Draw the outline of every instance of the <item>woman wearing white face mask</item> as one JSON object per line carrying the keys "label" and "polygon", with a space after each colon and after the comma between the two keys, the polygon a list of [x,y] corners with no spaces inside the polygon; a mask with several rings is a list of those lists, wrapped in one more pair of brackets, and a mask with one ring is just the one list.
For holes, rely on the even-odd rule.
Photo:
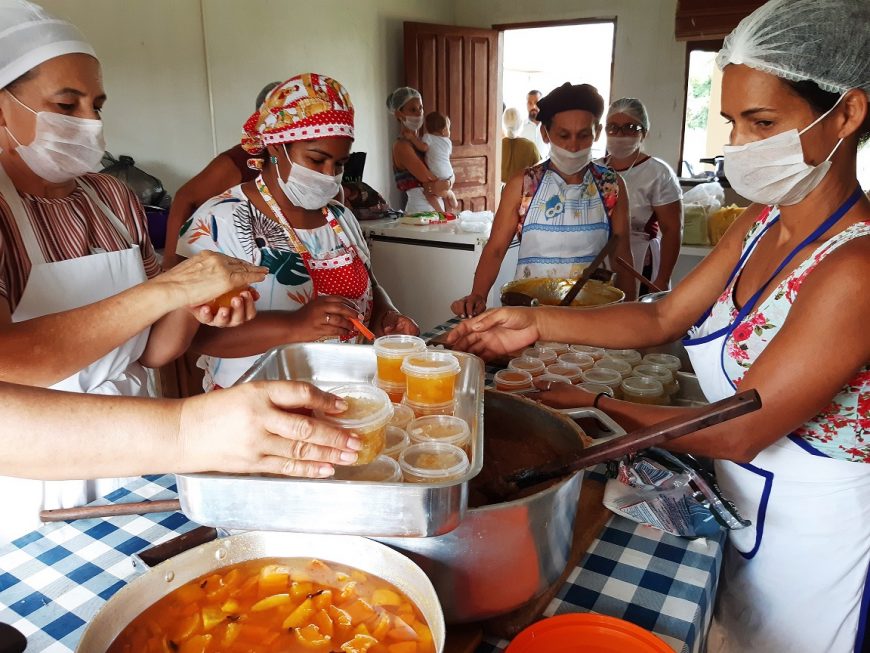
{"label": "woman wearing white face mask", "polygon": [[[725,166],[736,192],[756,202],[736,221],[710,255],[661,302],[579,311],[501,309],[461,324],[452,337],[454,345],[482,354],[516,350],[536,340],[572,341],[612,348],[641,347],[670,342],[689,331],[686,346],[707,399],[714,402],[739,390],[757,389],[764,405],[759,411],[675,441],[669,448],[715,458],[718,483],[752,525],[730,534],[708,652],[842,653],[865,650],[870,561],[870,356],[868,282],[870,275],[870,203],[855,179],[858,143],[870,136],[870,47],[866,32],[870,19],[870,5],[864,0],[772,0],[747,17],[727,39],[716,61],[723,71],[722,114],[732,124],[731,145],[725,148]],[[640,406],[556,384],[543,400],[558,407],[596,405],[629,426],[647,425],[693,409]]]}
{"label": "woman wearing white face mask", "polygon": [[396,310],[383,289],[377,285],[370,271],[369,252],[357,221],[347,208],[334,201],[354,137],[354,110],[344,86],[329,77],[308,73],[292,77],[272,90],[260,108],[245,124],[242,145],[251,155],[262,156],[262,172],[255,180],[238,185],[206,202],[182,228],[176,252],[185,257],[204,250],[222,252],[269,268],[267,279],[254,287],[259,291],[256,317],[230,335],[229,330],[203,329],[198,333],[191,349],[203,354],[206,390],[232,385],[264,351],[280,344],[321,340],[352,341],[361,337],[352,321],[360,320],[377,335],[397,333],[418,334],[416,323]]}
{"label": "woman wearing white face mask", "polygon": [[406,194],[407,199],[404,211],[407,215],[424,212],[431,212],[433,207],[426,195],[435,196],[433,199],[438,202],[444,210],[442,197],[453,186],[449,180],[441,180],[428,169],[423,156],[428,148],[419,135],[424,123],[424,113],[421,94],[417,90],[410,87],[400,87],[390,94],[386,102],[388,109],[400,124],[400,135],[393,147],[392,155],[395,182],[398,190]]}
{"label": "woman wearing white face mask", "polygon": [[[612,169],[591,162],[591,147],[600,135],[604,101],[595,88],[589,84],[573,85],[567,82],[537,102],[544,140],[551,145],[548,159],[515,175],[504,188],[491,233],[477,266],[471,292],[451,305],[452,312],[461,316],[474,316],[486,309],[485,300],[496,278],[507,250],[515,235],[521,238],[516,278],[541,277],[575,277],[596,257],[611,235],[618,237],[616,255],[630,261],[628,201],[624,183]],[[636,296],[635,283],[626,272],[617,269],[616,285],[632,300]]]}
{"label": "woman wearing white face mask", "polygon": [[[132,191],[111,177],[89,173],[98,165],[104,149],[100,111],[105,100],[99,64],[90,46],[74,26],[49,16],[40,7],[18,0],[1,0],[0,5],[0,307],[0,381],[94,394],[142,396],[148,391],[144,366],[157,367],[182,354],[200,321],[223,326],[241,322],[253,312],[252,298],[234,300],[237,308],[216,315],[210,308],[188,309],[263,277],[263,273],[253,266],[219,256],[204,257],[162,276],[146,231],[144,214]],[[39,526],[38,511],[43,508],[67,507],[87,502],[117,487],[118,479],[48,483],[0,477],[0,541]],[[27,433],[21,433],[21,443],[26,447]]]}
{"label": "woman wearing white face mask", "polygon": [[650,127],[648,114],[642,102],[634,98],[624,98],[614,101],[608,110],[605,127],[607,138],[607,156],[603,161],[618,172],[625,182],[629,196],[629,211],[631,230],[631,247],[634,266],[638,272],[644,273],[658,287],[667,288],[680,251],[682,223],[682,192],[676,175],[666,162],[643,151],[643,143]]}

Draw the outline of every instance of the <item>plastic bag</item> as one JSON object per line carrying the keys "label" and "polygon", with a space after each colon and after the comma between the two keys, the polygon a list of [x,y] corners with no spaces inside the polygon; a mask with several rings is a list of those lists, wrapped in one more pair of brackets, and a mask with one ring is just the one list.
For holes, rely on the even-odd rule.
{"label": "plastic bag", "polygon": [[690,245],[709,245],[708,220],[711,215],[720,209],[725,199],[724,190],[719,182],[707,182],[696,186],[687,191],[683,196],[684,216],[683,244]]}
{"label": "plastic bag", "polygon": [[392,209],[382,195],[366,183],[358,180],[353,181],[343,180],[342,185],[344,192],[344,202],[351,210],[358,220],[368,220],[379,219],[387,217],[398,216],[399,212]]}
{"label": "plastic bag", "polygon": [[708,228],[710,243],[712,245],[716,245],[728,229],[746,208],[732,204],[720,209],[708,217]]}
{"label": "plastic bag", "polygon": [[116,159],[107,152],[102,161],[104,167],[101,172],[113,176],[122,181],[133,190],[144,207],[153,207],[161,209],[169,209],[172,197],[165,189],[161,181],[157,178],[136,167],[134,159],[126,155],[122,155]]}
{"label": "plastic bag", "polygon": [[458,224],[461,231],[472,233],[489,233],[494,219],[494,215],[492,211],[484,211],[474,212],[465,210],[459,213],[458,218]]}
{"label": "plastic bag", "polygon": [[607,482],[603,504],[613,512],[639,523],[647,524],[674,535],[692,538],[714,536],[722,528],[733,530],[745,528],[750,522],[742,518],[735,505],[722,495],[712,475],[693,457],[686,455],[677,456],[661,449],[653,448],[632,456],[626,457],[607,471],[614,477]]}

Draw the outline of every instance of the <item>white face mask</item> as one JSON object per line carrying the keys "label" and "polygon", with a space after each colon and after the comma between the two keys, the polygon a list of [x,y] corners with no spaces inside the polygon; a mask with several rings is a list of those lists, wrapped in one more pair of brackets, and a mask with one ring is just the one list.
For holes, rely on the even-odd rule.
{"label": "white face mask", "polygon": [[[337,195],[340,189],[342,175],[331,176],[323,174],[296,163],[291,163],[290,172],[286,180],[282,179],[279,167],[278,174],[278,183],[283,193],[293,205],[309,210],[315,210],[325,207],[331,199]],[[289,159],[285,145],[284,150]]]}
{"label": "white face mask", "polygon": [[570,151],[560,147],[551,142],[549,156],[552,163],[559,171],[567,175],[574,175],[584,168],[591,161],[591,147],[575,152]]}
{"label": "white face mask", "polygon": [[618,159],[622,159],[627,158],[634,154],[639,149],[641,141],[640,138],[632,136],[608,136],[607,141],[607,149],[610,155]]}
{"label": "white face mask", "polygon": [[103,124],[101,120],[86,119],[45,111],[35,111],[18,100],[12,93],[7,90],[8,94],[21,106],[36,115],[35,136],[30,144],[22,145],[6,126],[7,132],[17,145],[15,150],[27,166],[38,176],[52,183],[62,183],[97,170],[105,151],[105,142],[103,134]]}
{"label": "white face mask", "polygon": [[415,132],[419,130],[423,126],[424,120],[424,116],[410,116],[402,119],[402,124],[408,129]]}
{"label": "white face mask", "polygon": [[818,186],[832,165],[830,160],[844,139],[839,140],[825,161],[815,166],[810,165],[805,162],[800,136],[820,122],[835,108],[837,104],[801,131],[793,129],[768,138],[738,146],[724,146],[724,161],[725,173],[730,184],[737,193],[752,202],[768,205],[791,205],[799,203]]}

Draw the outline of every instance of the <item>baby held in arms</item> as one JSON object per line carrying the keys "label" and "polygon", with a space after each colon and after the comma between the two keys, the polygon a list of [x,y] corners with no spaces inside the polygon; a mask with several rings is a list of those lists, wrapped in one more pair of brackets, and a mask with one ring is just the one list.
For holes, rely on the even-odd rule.
{"label": "baby held in arms", "polygon": [[[454,180],[453,168],[450,159],[452,152],[452,142],[450,138],[450,121],[448,117],[438,112],[431,112],[425,116],[425,126],[426,132],[422,137],[422,141],[426,145],[425,156],[426,165],[432,174],[441,180]],[[451,189],[444,197],[444,211],[453,212],[458,208],[458,203],[455,195]],[[426,192],[426,198],[436,211],[443,211],[436,196]]]}

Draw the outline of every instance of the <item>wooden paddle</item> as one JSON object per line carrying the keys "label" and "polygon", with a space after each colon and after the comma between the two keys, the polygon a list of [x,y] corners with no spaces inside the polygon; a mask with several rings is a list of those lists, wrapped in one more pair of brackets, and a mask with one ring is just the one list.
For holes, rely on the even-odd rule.
{"label": "wooden paddle", "polygon": [[559,304],[561,306],[570,306],[583,287],[592,276],[595,271],[601,266],[605,258],[614,251],[618,240],[617,235],[612,235],[599,253],[591,263],[586,268]]}
{"label": "wooden paddle", "polygon": [[664,290],[653,283],[635,269],[633,265],[630,264],[621,257],[617,256],[614,261],[626,270],[629,274],[642,284],[648,287],[652,292],[663,292]]}
{"label": "wooden paddle", "polygon": [[69,521],[80,519],[102,518],[126,515],[133,515],[180,511],[180,501],[176,500],[161,500],[87,506],[80,506],[62,509],[42,510],[39,514],[40,520],[44,522]]}

